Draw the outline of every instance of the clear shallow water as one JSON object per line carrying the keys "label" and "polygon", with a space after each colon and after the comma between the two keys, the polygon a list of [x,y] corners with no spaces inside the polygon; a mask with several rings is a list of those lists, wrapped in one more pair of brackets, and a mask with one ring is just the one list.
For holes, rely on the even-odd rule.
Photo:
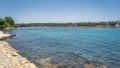
{"label": "clear shallow water", "polygon": [[[36,61],[41,58],[53,57],[54,58],[53,63],[58,63],[63,62],[67,65],[73,64],[71,63],[74,62],[78,63],[79,62],[79,58],[83,57],[86,58],[91,61],[98,62],[99,62],[108,66],[111,68],[120,68],[120,28],[99,28],[91,27],[93,28],[88,28],[80,27],[82,28],[76,27],[71,27],[67,28],[63,27],[28,27],[26,28],[18,28],[15,30],[9,31],[9,33],[17,35],[17,36],[10,40],[9,41],[10,45],[11,43],[13,47],[20,51],[20,55],[21,54],[29,59],[34,62],[37,63]],[[75,65],[76,67],[74,68],[77,68],[77,65]],[[68,68],[70,68],[69,66]]]}

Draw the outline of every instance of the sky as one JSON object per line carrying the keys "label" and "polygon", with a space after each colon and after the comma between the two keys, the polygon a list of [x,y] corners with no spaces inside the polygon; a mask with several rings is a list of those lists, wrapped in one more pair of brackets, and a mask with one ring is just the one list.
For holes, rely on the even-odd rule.
{"label": "sky", "polygon": [[108,21],[113,21],[120,20],[120,0],[0,0],[0,17],[11,16],[16,22],[17,23],[54,23],[52,22],[57,23],[76,22],[86,22],[91,21],[91,22]]}

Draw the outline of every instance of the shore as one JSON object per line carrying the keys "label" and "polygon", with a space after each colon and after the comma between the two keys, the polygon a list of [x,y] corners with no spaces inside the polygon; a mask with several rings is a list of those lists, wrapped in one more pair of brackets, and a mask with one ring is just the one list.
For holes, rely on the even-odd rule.
{"label": "shore", "polygon": [[17,52],[17,50],[16,50],[5,41],[5,39],[12,37],[14,35],[6,34],[2,31],[0,31],[0,68],[39,68],[37,67],[32,63],[30,61],[23,57],[19,54]]}

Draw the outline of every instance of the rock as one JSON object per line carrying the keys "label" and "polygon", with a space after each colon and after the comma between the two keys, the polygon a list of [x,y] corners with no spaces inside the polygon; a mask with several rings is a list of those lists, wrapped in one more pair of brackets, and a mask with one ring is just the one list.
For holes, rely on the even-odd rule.
{"label": "rock", "polygon": [[0,40],[7,40],[5,39],[14,38],[12,37],[17,36],[15,35],[6,34],[2,31],[0,31]]}
{"label": "rock", "polygon": [[0,68],[39,68],[37,67],[32,63],[28,60],[17,53],[17,51],[10,46],[6,41],[0,41]]}
{"label": "rock", "polygon": [[25,58],[23,58],[21,62],[21,64],[25,64],[30,62]]}
{"label": "rock", "polygon": [[4,68],[4,66],[2,65],[0,65],[0,68]]}

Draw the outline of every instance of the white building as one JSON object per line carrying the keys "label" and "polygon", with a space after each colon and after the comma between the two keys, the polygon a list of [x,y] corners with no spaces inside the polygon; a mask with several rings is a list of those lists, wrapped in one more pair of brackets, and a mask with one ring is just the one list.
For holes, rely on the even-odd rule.
{"label": "white building", "polygon": [[118,27],[119,26],[120,26],[119,24],[114,25]]}

